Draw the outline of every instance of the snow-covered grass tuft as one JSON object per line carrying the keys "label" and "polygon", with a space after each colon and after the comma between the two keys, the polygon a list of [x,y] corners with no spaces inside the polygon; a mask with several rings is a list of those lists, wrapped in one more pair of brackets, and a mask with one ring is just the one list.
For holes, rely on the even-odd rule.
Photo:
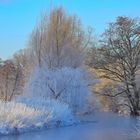
{"label": "snow-covered grass tuft", "polygon": [[20,98],[18,98],[17,101],[18,102],[28,105],[29,107],[36,108],[36,109],[45,111],[46,109],[49,112],[51,112],[51,122],[55,122],[60,121],[67,124],[74,120],[71,110],[70,110],[68,105],[65,103],[63,103],[57,100],[53,99],[47,99],[47,100],[43,98],[29,98],[31,99],[24,97]]}
{"label": "snow-covered grass tuft", "polygon": [[40,99],[36,100],[33,100],[25,98],[20,98],[22,99],[18,99],[18,101],[8,102],[4,102],[0,101],[0,134],[3,135],[11,134],[16,133],[24,132],[44,128],[56,127],[60,126],[69,125],[73,123],[74,121],[72,114],[67,105],[61,103],[54,100],[49,100],[45,101]]}
{"label": "snow-covered grass tuft", "polygon": [[26,104],[11,102],[3,103],[5,102],[0,102],[0,134],[18,133],[18,132],[22,131],[26,131],[26,129],[31,129],[43,126],[44,124],[49,122],[51,118],[51,111],[50,113],[47,109],[46,111],[37,109],[32,107],[27,106]]}

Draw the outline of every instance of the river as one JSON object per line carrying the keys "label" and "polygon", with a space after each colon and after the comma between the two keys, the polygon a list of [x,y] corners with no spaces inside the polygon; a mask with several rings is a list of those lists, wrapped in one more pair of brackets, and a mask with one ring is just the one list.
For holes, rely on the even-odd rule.
{"label": "river", "polygon": [[137,136],[137,129],[139,129],[139,136],[140,136],[139,121],[138,119],[134,118],[118,116],[118,115],[110,113],[95,113],[95,114],[85,117],[79,117],[83,122],[84,120],[84,122],[78,125],[72,125],[74,126],[59,128],[55,129],[51,129],[38,132],[33,132],[16,135],[2,136],[1,135],[0,140],[140,140],[140,137],[138,139]]}

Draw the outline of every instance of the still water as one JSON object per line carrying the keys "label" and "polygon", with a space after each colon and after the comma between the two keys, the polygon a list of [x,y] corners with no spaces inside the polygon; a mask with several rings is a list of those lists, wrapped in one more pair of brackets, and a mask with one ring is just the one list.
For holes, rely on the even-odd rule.
{"label": "still water", "polygon": [[[116,114],[108,113],[96,113],[93,115],[89,116],[83,118],[78,118],[84,121],[84,123],[77,125],[55,129],[45,130],[47,131],[35,132],[22,134],[18,135],[4,136],[0,136],[0,140],[140,140],[140,136],[139,119],[134,118],[117,116]],[[138,131],[139,129],[139,133]]]}

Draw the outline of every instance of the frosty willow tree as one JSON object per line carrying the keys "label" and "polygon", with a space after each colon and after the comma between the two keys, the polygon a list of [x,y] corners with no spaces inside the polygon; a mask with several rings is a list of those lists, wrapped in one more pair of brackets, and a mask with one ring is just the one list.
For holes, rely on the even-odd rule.
{"label": "frosty willow tree", "polygon": [[87,32],[83,30],[80,21],[74,16],[70,16],[61,8],[56,8],[51,11],[50,15],[45,14],[41,18],[40,23],[36,26],[31,35],[28,49],[30,53],[30,58],[29,62],[33,62],[32,65],[32,73],[28,82],[25,88],[25,95],[32,97],[40,97],[46,99],[53,99],[58,100],[69,105],[73,112],[84,112],[88,105],[87,101],[90,94],[90,91],[88,87],[89,84],[86,76],[86,72],[80,68],[83,64],[83,49],[90,44],[91,30]]}
{"label": "frosty willow tree", "polygon": [[90,95],[91,97],[90,89],[89,91],[88,84],[89,84],[85,76],[85,72],[79,68],[75,69],[71,68],[65,68],[57,69],[52,71],[45,67],[41,67],[40,69],[39,67],[35,69],[32,74],[25,90],[26,96],[33,98],[42,98],[47,100],[48,99],[53,99],[58,100],[69,105],[73,112],[79,113],[85,113],[88,108],[88,101]]}

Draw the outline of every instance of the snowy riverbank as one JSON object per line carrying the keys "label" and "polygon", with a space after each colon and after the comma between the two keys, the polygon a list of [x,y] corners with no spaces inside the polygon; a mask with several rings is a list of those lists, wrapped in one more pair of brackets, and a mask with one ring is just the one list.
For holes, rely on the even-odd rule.
{"label": "snowy riverbank", "polygon": [[26,133],[18,135],[1,136],[0,139],[1,140],[32,140],[30,139],[37,140],[47,140],[45,139],[52,140],[136,140],[136,138],[140,138],[135,128],[138,127],[139,121],[135,119],[128,117],[124,117],[116,115],[118,114],[106,113],[108,112],[98,113],[96,112],[95,114],[79,117],[76,119],[81,120],[86,122],[87,121],[90,123],[82,123],[78,125],[74,125],[69,127],[65,127],[54,129],[45,130],[37,132]]}
{"label": "snowy riverbank", "polygon": [[45,128],[57,127],[71,125],[76,122],[75,121],[70,109],[69,108],[66,104],[62,103],[58,102],[60,101],[50,100],[45,101],[42,99],[35,100],[31,100],[24,98],[23,98],[16,101],[10,102],[0,102],[0,135],[4,135],[21,133],[26,132],[38,130]]}

